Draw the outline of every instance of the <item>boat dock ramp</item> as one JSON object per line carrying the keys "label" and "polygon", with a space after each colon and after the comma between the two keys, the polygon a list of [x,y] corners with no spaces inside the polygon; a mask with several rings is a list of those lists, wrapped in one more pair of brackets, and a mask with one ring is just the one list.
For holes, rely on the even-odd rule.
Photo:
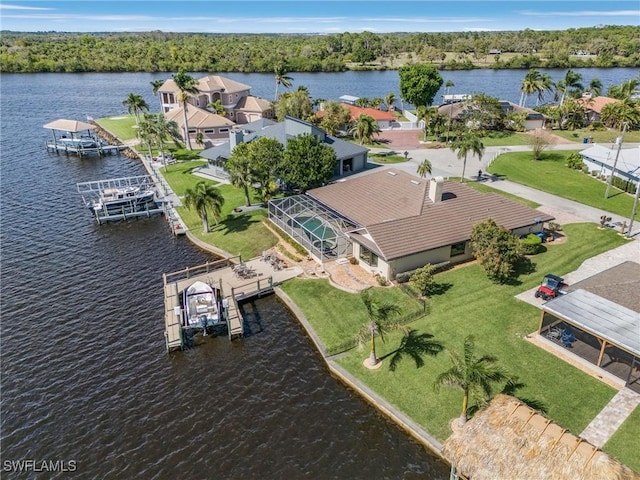
{"label": "boat dock ramp", "polygon": [[202,327],[186,326],[184,321],[185,311],[180,299],[183,292],[196,282],[205,282],[218,292],[221,307],[221,318],[226,326],[229,340],[244,336],[244,321],[239,303],[243,301],[272,293],[274,286],[287,279],[296,277],[302,273],[302,269],[297,266],[279,269],[275,269],[273,265],[259,257],[243,263],[240,255],[169,273],[163,275],[163,283],[165,314],[165,339],[167,351],[182,350],[188,346],[186,340],[187,334],[202,331]]}

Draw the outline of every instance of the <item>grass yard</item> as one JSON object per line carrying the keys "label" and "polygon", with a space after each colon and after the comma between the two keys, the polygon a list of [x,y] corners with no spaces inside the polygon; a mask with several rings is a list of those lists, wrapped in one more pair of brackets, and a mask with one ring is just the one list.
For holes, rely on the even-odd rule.
{"label": "grass yard", "polygon": [[[256,210],[239,214],[234,214],[232,209],[245,205],[244,192],[240,189],[227,184],[218,186],[226,200],[221,213],[222,221],[217,225],[210,217],[210,232],[205,234],[202,227],[202,221],[195,211],[183,207],[177,207],[177,211],[191,232],[198,238],[234,255],[240,255],[247,260],[259,256],[261,252],[274,246],[278,239],[261,223],[267,214],[265,209]],[[166,174],[163,170],[165,178],[173,190],[179,197],[183,197],[187,189],[192,188],[201,180],[216,185],[216,182],[196,176],[191,173],[194,168],[206,163],[202,161],[179,162],[168,166]]]}
{"label": "grass yard", "polygon": [[[353,339],[362,326],[366,323],[368,319],[366,310],[358,294],[349,293],[332,287],[327,280],[305,279],[293,279],[283,284],[282,288],[294,301],[298,305],[304,305],[304,312],[314,329],[323,340],[325,346],[330,354],[339,353],[353,346]],[[398,288],[374,288],[372,291],[375,297],[398,305],[402,310],[400,316],[423,310],[422,304]]]}
{"label": "grass yard", "polygon": [[[614,143],[617,137],[621,135],[620,131],[613,130],[597,131],[592,131],[586,128],[572,131],[570,130],[553,130],[552,133],[568,140],[583,143],[583,138],[593,138],[593,143],[597,143],[605,145]],[[625,132],[623,142],[640,143],[640,131],[632,131],[630,132]]]}
{"label": "grass yard", "polygon": [[640,455],[638,455],[638,442],[640,438],[640,407],[636,407],[632,413],[603,447],[603,450],[635,470],[636,472],[640,472]]}
{"label": "grass yard", "polygon": [[525,133],[522,133],[510,131],[498,131],[494,132],[489,132],[488,135],[481,138],[482,143],[485,147],[496,146],[507,146],[528,145],[530,144],[531,136]]}
{"label": "grass yard", "polygon": [[[551,418],[575,433],[579,433],[614,395],[613,389],[524,340],[524,336],[536,330],[539,320],[539,309],[514,299],[515,294],[537,285],[544,273],[551,272],[561,275],[577,268],[585,259],[624,243],[615,232],[597,229],[595,224],[566,225],[567,243],[547,246],[546,252],[533,258],[537,266],[534,272],[521,275],[515,285],[496,285],[488,280],[479,265],[471,265],[438,274],[436,278],[444,293],[431,299],[431,314],[411,323],[411,328],[431,334],[448,348],[460,350],[465,335],[475,334],[478,354],[494,354],[524,385],[515,395],[542,403]],[[450,366],[446,353],[425,360],[425,365],[418,370],[410,359],[403,360],[395,372],[390,372],[385,364],[380,370],[371,371],[362,366],[362,361],[369,351],[353,349],[337,361],[367,385],[418,422],[441,441],[450,434],[449,425],[451,419],[459,415],[462,398],[461,391],[445,388],[437,395],[432,388],[436,376]],[[285,289],[310,319],[323,341],[336,342],[341,332],[350,332],[360,320],[351,323],[351,315],[360,300],[357,295],[337,293],[339,300],[320,290],[287,282]],[[396,333],[388,335],[386,344],[377,341],[378,355],[382,358],[397,349],[401,336]],[[394,289],[383,289],[386,296]]]}
{"label": "grass yard", "polygon": [[134,139],[137,137],[135,126],[136,126],[135,115],[123,115],[116,117],[101,118],[96,120],[96,123],[116,137],[123,141]]}
{"label": "grass yard", "polygon": [[394,164],[406,162],[408,160],[403,155],[387,154],[375,153],[377,154],[372,154],[368,155],[368,160],[380,164]]}
{"label": "grass yard", "polygon": [[534,209],[538,208],[541,204],[523,198],[491,187],[484,183],[480,182],[468,181],[470,182],[465,182],[466,185],[480,192],[485,193],[494,193],[505,197],[515,201],[529,207]]}
{"label": "grass yard", "polygon": [[[574,151],[547,151],[542,153],[541,160],[533,161],[531,152],[513,152],[500,155],[488,168],[489,173],[503,177],[508,180],[572,200],[609,212],[628,218],[631,214],[634,198],[613,187],[610,192],[610,197],[605,200],[606,183],[605,183],[579,171],[565,166],[566,158]],[[640,211],[636,216],[640,220]]]}

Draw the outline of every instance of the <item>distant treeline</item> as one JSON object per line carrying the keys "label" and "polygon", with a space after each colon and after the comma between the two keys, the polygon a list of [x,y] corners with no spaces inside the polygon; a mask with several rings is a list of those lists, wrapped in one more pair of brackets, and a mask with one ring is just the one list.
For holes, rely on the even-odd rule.
{"label": "distant treeline", "polygon": [[38,33],[0,32],[0,67],[3,72],[171,72],[181,69],[193,72],[273,72],[275,65],[284,65],[289,72],[333,72],[351,69],[394,69],[407,62],[427,62],[437,64],[441,69],[512,68],[640,67],[640,26],[603,26],[559,31],[535,31],[531,30],[495,32],[419,33],[374,34],[369,32],[325,35],[164,33],[159,31],[140,33],[72,33],[44,32]]}

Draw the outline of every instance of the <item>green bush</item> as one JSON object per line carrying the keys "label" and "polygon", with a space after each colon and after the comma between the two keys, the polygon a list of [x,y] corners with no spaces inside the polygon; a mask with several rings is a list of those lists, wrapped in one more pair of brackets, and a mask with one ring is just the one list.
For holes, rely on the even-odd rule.
{"label": "green bush", "polygon": [[350,257],[349,260],[350,264],[355,265],[357,265],[359,263],[357,258],[355,257]]}
{"label": "green bush", "polygon": [[520,241],[521,248],[524,255],[534,255],[540,252],[541,248],[542,240],[543,239],[532,233],[523,238],[521,238]]}
{"label": "green bush", "polygon": [[396,274],[395,281],[400,284],[406,283],[410,280],[411,274],[411,272],[403,272]]}
{"label": "green bush", "polygon": [[566,163],[567,167],[572,168],[570,169],[582,170],[584,167],[583,160],[582,156],[578,153],[574,152],[567,157]]}

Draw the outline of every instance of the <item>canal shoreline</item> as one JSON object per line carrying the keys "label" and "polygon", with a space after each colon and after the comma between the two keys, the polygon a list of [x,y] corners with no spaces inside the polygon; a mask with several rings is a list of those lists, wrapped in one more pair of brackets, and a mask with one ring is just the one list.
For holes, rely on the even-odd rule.
{"label": "canal shoreline", "polygon": [[[273,289],[276,295],[298,321],[309,337],[331,373],[333,375],[358,394],[381,413],[423,446],[432,454],[441,460],[445,461],[442,452],[442,444],[426,430],[357,379],[339,365],[327,352],[326,348],[300,308],[295,303],[281,288],[277,287]],[[133,149],[130,149],[140,161],[159,189],[165,191],[166,196],[175,195],[168,183],[161,184],[157,176],[161,173],[156,171],[148,160]],[[235,256],[199,239],[187,229],[186,237],[197,247],[222,258],[230,258]],[[174,206],[170,204],[171,214],[182,221]],[[114,138],[118,138],[102,126],[101,128]]]}

